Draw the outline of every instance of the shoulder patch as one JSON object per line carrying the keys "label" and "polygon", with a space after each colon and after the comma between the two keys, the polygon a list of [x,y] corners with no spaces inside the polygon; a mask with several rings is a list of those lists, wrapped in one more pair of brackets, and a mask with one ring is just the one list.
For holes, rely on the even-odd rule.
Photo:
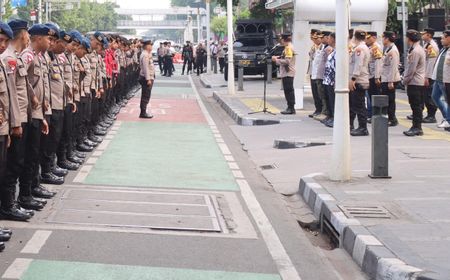
{"label": "shoulder patch", "polygon": [[285,50],[285,57],[288,58],[292,58],[293,56],[293,51],[291,47],[286,47]]}
{"label": "shoulder patch", "polygon": [[7,73],[9,74],[13,73],[16,69],[17,65],[17,61],[14,59],[9,59],[7,62]]}

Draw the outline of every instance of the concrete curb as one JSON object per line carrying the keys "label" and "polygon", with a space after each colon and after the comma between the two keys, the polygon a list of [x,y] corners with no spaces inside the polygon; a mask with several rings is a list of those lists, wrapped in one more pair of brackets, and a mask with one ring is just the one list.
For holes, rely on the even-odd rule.
{"label": "concrete curb", "polygon": [[213,97],[225,111],[238,125],[247,126],[263,125],[267,125],[280,124],[280,120],[272,120],[253,118],[246,116],[246,114],[242,112],[237,108],[232,107],[232,105],[228,104],[232,102],[226,102],[225,98],[224,98],[219,94],[217,92],[213,92]]}
{"label": "concrete curb", "polygon": [[207,77],[206,75],[202,74],[200,76],[200,81],[202,85],[206,88],[221,87],[227,87],[227,84],[218,84],[214,85]]}
{"label": "concrete curb", "polygon": [[347,218],[338,206],[337,200],[324,188],[314,180],[314,177],[323,174],[317,173],[300,178],[299,193],[312,210],[314,215],[321,223],[326,219],[334,228],[339,235],[340,245],[351,255],[353,259],[358,265],[371,279],[384,280],[439,280],[443,279],[433,272],[423,270],[419,268],[411,266],[399,259],[373,235],[356,219]]}

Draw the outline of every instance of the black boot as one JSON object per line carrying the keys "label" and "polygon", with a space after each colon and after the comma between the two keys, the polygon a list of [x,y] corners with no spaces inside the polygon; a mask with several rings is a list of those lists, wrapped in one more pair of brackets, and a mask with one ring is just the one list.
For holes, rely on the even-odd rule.
{"label": "black boot", "polygon": [[141,110],[141,112],[139,116],[139,118],[149,119],[153,118],[153,115],[152,114],[148,114],[147,112]]}
{"label": "black boot", "polygon": [[421,128],[415,127],[413,127],[408,130],[409,131],[404,131],[403,133],[404,135],[409,137],[418,136],[422,136],[423,134],[423,130]]}
{"label": "black boot", "polygon": [[44,208],[44,205],[40,202],[36,200],[31,196],[26,196],[28,197],[20,197],[18,198],[18,202],[21,207],[25,209],[32,210],[40,211],[41,210]]}
{"label": "black boot", "polygon": [[64,184],[64,177],[61,177],[54,174],[50,172],[48,173],[42,173],[41,176],[41,182],[44,183],[49,184],[60,185]]}
{"label": "black boot", "polygon": [[368,128],[360,127],[359,128],[351,131],[351,136],[368,136],[369,134],[368,130],[366,129]]}
{"label": "black boot", "polygon": [[294,108],[290,107],[289,106],[286,110],[281,112],[281,114],[286,115],[291,115],[296,114],[296,110]]}
{"label": "black boot", "polygon": [[31,218],[30,214],[20,209],[17,205],[14,204],[9,207],[3,208],[0,210],[0,214],[3,218],[3,219],[15,221],[27,221]]}
{"label": "black boot", "polygon": [[53,198],[56,194],[56,192],[52,192],[46,189],[44,186],[40,185],[39,186],[33,187],[32,190],[32,195],[35,197],[39,198],[48,199]]}
{"label": "black boot", "polygon": [[64,176],[68,175],[68,169],[67,169],[63,167],[61,167],[57,165],[56,165],[52,168],[51,173],[52,173],[56,175],[57,176],[62,177],[66,177]]}
{"label": "black boot", "polygon": [[59,166],[65,169],[69,170],[74,171],[78,169],[80,165],[67,160],[63,160],[58,162],[58,166]]}

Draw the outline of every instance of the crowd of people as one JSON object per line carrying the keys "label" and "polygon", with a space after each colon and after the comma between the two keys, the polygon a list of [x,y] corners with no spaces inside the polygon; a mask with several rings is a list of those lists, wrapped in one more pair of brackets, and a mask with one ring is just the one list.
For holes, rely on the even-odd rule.
{"label": "crowd of people", "polygon": [[[91,152],[103,139],[119,111],[132,96],[131,91],[139,79],[139,59],[143,42],[136,40],[129,40],[118,35],[97,32],[84,35],[76,30],[68,31],[61,30],[55,23],[37,24],[29,27],[27,21],[15,19],[6,23],[0,22],[0,201],[0,215],[2,219],[18,221],[28,221],[38,211],[44,208],[47,200],[56,194],[45,187],[41,183],[61,185],[70,170],[77,170],[84,161],[87,152]],[[2,228],[0,232],[0,242],[8,241],[11,236],[11,230]],[[4,243],[0,243],[0,250],[4,250]]]}
{"label": "crowd of people", "polygon": [[[350,78],[349,82],[350,116],[351,136],[365,136],[369,135],[367,124],[371,122],[371,96],[376,95],[388,95],[389,105],[388,110],[389,126],[393,127],[398,125],[396,113],[396,90],[400,82],[405,86],[412,114],[407,117],[413,122],[411,128],[403,133],[407,136],[423,136],[422,123],[437,123],[436,114],[438,109],[444,117],[437,127],[450,131],[450,112],[448,104],[450,96],[450,30],[444,31],[441,39],[442,49],[433,39],[435,32],[432,28],[428,28],[421,32],[414,30],[408,30],[406,36],[408,47],[406,66],[402,79],[399,71],[400,59],[400,54],[395,43],[397,37],[394,32],[387,31],[382,34],[382,47],[378,42],[378,32],[368,32],[361,30],[350,30],[349,34]],[[325,126],[332,127],[334,121],[336,62],[336,38],[335,33],[313,29],[310,34],[313,44],[309,52],[309,62],[308,73],[310,77],[315,110],[309,117],[322,122]],[[423,118],[423,112],[426,107],[427,115]],[[357,117],[358,127],[353,126]]]}
{"label": "crowd of people", "polygon": [[[207,53],[206,44],[200,43],[195,46],[189,41],[186,42],[182,49],[182,57],[183,61],[182,72],[181,74],[184,75],[186,69],[186,74],[192,74],[196,72],[198,76],[206,71],[207,63]],[[214,71],[215,67],[217,71],[217,62],[219,65],[219,69],[220,73],[223,73],[225,66],[225,62],[226,46],[223,41],[218,42],[214,40],[210,45],[210,61],[211,71]]]}

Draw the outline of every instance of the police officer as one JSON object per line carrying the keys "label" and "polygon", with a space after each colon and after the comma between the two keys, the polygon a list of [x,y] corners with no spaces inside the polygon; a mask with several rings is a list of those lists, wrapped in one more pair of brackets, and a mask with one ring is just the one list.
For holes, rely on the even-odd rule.
{"label": "police officer", "polygon": [[[443,128],[447,131],[450,131],[450,109],[449,105],[450,95],[450,50],[449,52],[450,44],[450,29],[443,32],[441,40],[443,47],[438,56],[434,69],[433,74],[433,78],[434,82],[432,96],[435,103],[436,103],[444,118],[438,126],[439,128]],[[446,97],[446,101],[441,97]]]}
{"label": "police officer", "polygon": [[354,34],[355,48],[351,56],[350,63],[350,79],[349,83],[350,99],[350,124],[353,128],[355,118],[357,117],[359,125],[357,129],[351,129],[351,136],[365,136],[369,135],[367,128],[367,111],[365,99],[365,93],[369,86],[369,69],[370,51],[365,42],[367,34],[364,30],[355,30]]}
{"label": "police officer", "polygon": [[283,86],[286,102],[287,100],[287,109],[280,114],[296,114],[295,107],[295,96],[294,83],[293,85],[295,74],[295,55],[294,48],[292,44],[292,37],[291,33],[285,33],[281,35],[282,39],[282,43],[285,47],[281,57],[272,56],[272,61],[280,66],[280,75],[282,79]]}
{"label": "police officer", "polygon": [[408,30],[406,35],[409,48],[407,58],[407,62],[403,80],[404,85],[407,87],[407,92],[410,106],[412,110],[413,114],[412,126],[408,131],[404,131],[404,135],[409,136],[418,136],[423,135],[422,127],[424,96],[425,75],[426,61],[425,52],[423,48],[420,44],[421,37],[419,32],[415,30]]}
{"label": "police officer", "polygon": [[[14,78],[15,65],[11,62],[8,66],[4,64],[4,60],[2,58],[0,61],[0,191],[1,207],[0,212],[4,218],[12,220],[26,220],[30,218],[31,214],[20,208],[14,201],[14,197],[11,196],[11,191],[5,186],[5,175],[7,167],[7,150],[10,143],[10,129],[13,128],[16,130],[15,135],[20,134],[21,122],[19,105],[17,93],[9,90],[9,79]],[[7,24],[0,22],[0,54],[3,54],[8,47],[9,42],[13,37],[13,32]],[[9,240],[11,232],[7,230],[4,231],[0,229],[0,252],[6,247],[3,242]]]}
{"label": "police officer", "polygon": [[319,96],[317,87],[315,81],[312,79],[313,63],[316,52],[320,49],[321,45],[321,39],[318,37],[321,35],[321,31],[317,29],[311,29],[310,36],[310,38],[313,43],[309,51],[309,60],[307,74],[309,76],[310,80],[313,99],[315,107],[315,111],[311,114],[308,116],[311,118],[315,117],[321,114],[322,110],[322,101]]}
{"label": "police officer", "polygon": [[182,54],[183,64],[182,71],[182,75],[184,75],[186,64],[187,66],[187,73],[185,74],[189,74],[190,71],[192,71],[192,66],[193,52],[192,47],[190,43],[190,41],[186,41],[186,45],[184,47],[183,45]]}
{"label": "police officer", "polygon": [[425,106],[427,110],[427,116],[421,121],[424,123],[437,123],[435,116],[437,109],[437,107],[432,99],[432,90],[434,82],[432,79],[433,70],[439,53],[439,48],[433,37],[435,33],[434,29],[430,28],[426,28],[422,33],[421,31],[423,43],[425,43],[424,48],[426,55],[425,85],[425,93],[424,100]]}
{"label": "police officer", "polygon": [[397,85],[400,81],[400,75],[399,71],[398,66],[400,62],[400,57],[398,49],[394,43],[396,39],[396,34],[391,31],[385,31],[383,34],[383,43],[384,49],[382,61],[381,78],[381,91],[382,95],[388,96],[389,103],[388,106],[388,110],[389,126],[398,126],[398,121],[396,117],[396,89]]}
{"label": "police officer", "polygon": [[377,38],[378,34],[374,30],[367,33],[366,43],[369,48],[370,52],[369,69],[369,82],[370,84],[368,92],[368,118],[369,122],[372,115],[371,104],[372,96],[380,94],[381,79],[381,59],[383,55],[381,47],[377,42]]}
{"label": "police officer", "polygon": [[47,26],[40,24],[34,24],[28,31],[30,35],[30,45],[26,50],[28,54],[32,54],[33,58],[30,63],[25,64],[28,73],[27,78],[28,85],[27,89],[30,100],[35,99],[37,104],[31,107],[31,118],[28,124],[28,135],[26,144],[25,163],[24,171],[20,178],[20,196],[25,196],[31,192],[32,196],[44,199],[52,198],[56,193],[48,191],[44,186],[39,184],[39,168],[40,158],[41,134],[47,135],[49,131],[49,127],[47,121],[44,117],[47,101],[45,95],[45,81],[49,79],[44,73],[43,58],[42,54],[46,52],[50,45],[49,35],[53,34],[53,30],[50,30]]}
{"label": "police officer", "polygon": [[151,92],[155,78],[155,71],[153,63],[151,51],[152,51],[152,40],[148,40],[143,42],[143,51],[140,58],[140,76],[139,81],[142,88],[142,92],[140,106],[140,113],[139,117],[147,119],[153,118],[153,115],[147,113],[147,106],[150,100]]}

